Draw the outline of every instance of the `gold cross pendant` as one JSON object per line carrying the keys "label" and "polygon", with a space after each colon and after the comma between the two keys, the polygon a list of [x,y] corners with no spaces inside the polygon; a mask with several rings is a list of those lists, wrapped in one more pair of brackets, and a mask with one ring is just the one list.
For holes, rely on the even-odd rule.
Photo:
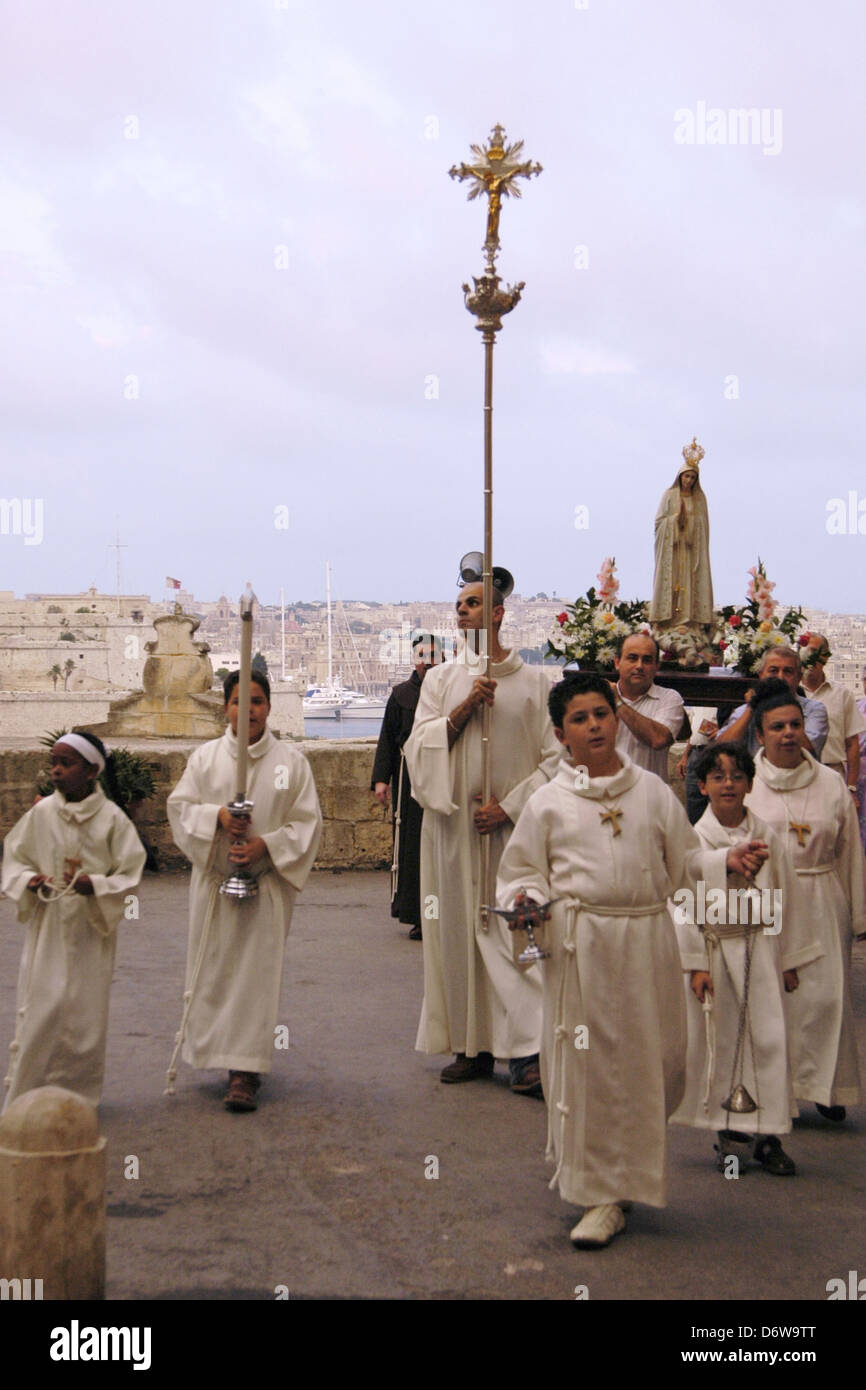
{"label": "gold cross pendant", "polygon": [[609,822],[611,824],[613,837],[622,833],[619,823],[619,819],[624,813],[618,809],[611,808],[603,812],[599,812],[602,825]]}
{"label": "gold cross pendant", "polygon": [[789,825],[789,830],[797,835],[798,843],[799,847],[805,847],[805,836],[811,833],[811,825],[807,823],[800,824],[791,822]]}

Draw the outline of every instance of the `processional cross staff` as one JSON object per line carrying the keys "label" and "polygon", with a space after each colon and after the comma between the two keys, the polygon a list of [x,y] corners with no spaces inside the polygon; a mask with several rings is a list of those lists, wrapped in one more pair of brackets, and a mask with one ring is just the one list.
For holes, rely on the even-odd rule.
{"label": "processional cross staff", "polygon": [[[493,127],[487,146],[471,145],[473,162],[451,166],[449,176],[460,181],[469,180],[471,185],[468,197],[470,201],[484,194],[488,199],[486,238],[484,243],[485,267],[480,277],[472,277],[474,289],[465,282],[462,287],[466,309],[477,319],[476,329],[481,332],[484,346],[484,550],[483,581],[483,629],[485,634],[484,675],[490,677],[493,645],[492,616],[492,474],[493,349],[496,334],[502,327],[502,316],[512,310],[519,301],[526,282],[502,286],[495,265],[499,250],[499,221],[502,197],[522,195],[516,179],[536,176],[542,172],[542,165],[522,159],[523,140],[506,145],[504,128],[499,123]],[[482,805],[487,807],[491,798],[490,704],[482,704]],[[486,834],[482,839],[482,904],[490,903],[493,896],[490,867],[490,839]],[[484,930],[488,928],[489,908],[482,906],[481,920]]]}

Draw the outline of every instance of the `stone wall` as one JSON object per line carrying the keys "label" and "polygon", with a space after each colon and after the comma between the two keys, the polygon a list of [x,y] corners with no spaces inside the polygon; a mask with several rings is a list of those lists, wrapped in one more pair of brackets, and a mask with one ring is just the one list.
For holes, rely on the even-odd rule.
{"label": "stone wall", "polygon": [[[391,811],[380,806],[370,790],[370,777],[376,740],[311,740],[302,746],[311,766],[324,817],[324,833],[316,864],[318,868],[380,869],[391,866]],[[154,744],[152,752],[144,740],[128,741],[147,762],[156,783],[155,795],[141,806],[135,818],[143,839],[155,852],[159,868],[181,868],[187,862],[172,842],[165,809],[166,798],[181,776],[193,743],[174,749],[164,743]],[[0,838],[4,836],[33,803],[40,770],[48,765],[48,750],[22,749],[0,749]],[[673,791],[684,802],[684,783],[674,772],[683,748],[675,744],[670,753],[670,778]]]}
{"label": "stone wall", "polygon": [[36,740],[49,730],[86,726],[103,722],[107,717],[110,700],[118,698],[122,692],[114,691],[111,695],[98,692],[63,692],[61,680],[57,692],[41,691],[16,691],[0,690],[0,735],[3,739],[19,737]]}
{"label": "stone wall", "polygon": [[[302,747],[313,771],[325,821],[323,838],[317,861],[317,868],[385,868],[391,864],[391,813],[379,805],[369,788],[376,741],[337,741],[311,740]],[[159,868],[181,868],[187,862],[172,842],[165,806],[167,796],[181,776],[193,744],[174,749],[161,742],[150,751],[144,741],[130,740],[129,745],[147,761],[156,785],[155,795],[140,806],[135,818],[143,839],[155,852]],[[48,766],[48,750],[26,749],[0,749],[0,837],[4,837],[20,817],[32,806],[41,770]]]}

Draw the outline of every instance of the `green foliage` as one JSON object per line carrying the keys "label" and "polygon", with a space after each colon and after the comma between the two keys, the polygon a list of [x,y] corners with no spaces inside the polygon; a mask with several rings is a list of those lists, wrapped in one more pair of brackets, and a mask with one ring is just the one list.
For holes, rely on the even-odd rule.
{"label": "green foliage", "polygon": [[266,659],[258,650],[252,658],[251,667],[251,672],[258,672],[264,676],[268,676],[268,667]]}
{"label": "green foliage", "polygon": [[145,760],[137,754],[125,748],[112,749],[118,788],[118,797],[121,805],[125,808],[131,803],[148,799],[154,794],[155,786],[153,777],[149,767]]}

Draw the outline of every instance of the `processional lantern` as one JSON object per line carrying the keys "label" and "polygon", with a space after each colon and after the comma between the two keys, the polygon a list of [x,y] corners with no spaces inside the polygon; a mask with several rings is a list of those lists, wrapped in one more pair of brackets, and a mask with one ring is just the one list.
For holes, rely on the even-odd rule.
{"label": "processional lantern", "polygon": [[[490,676],[492,645],[492,594],[494,579],[492,567],[492,459],[493,351],[496,333],[502,328],[502,315],[511,312],[520,299],[525,281],[512,286],[501,284],[495,263],[500,250],[499,225],[502,197],[522,197],[517,180],[542,173],[542,165],[522,158],[523,140],[507,145],[503,126],[496,124],[486,146],[471,145],[473,162],[452,166],[449,177],[470,182],[468,201],[485,194],[488,199],[486,235],[483,247],[485,262],[481,276],[462,286],[466,309],[477,319],[476,328],[481,334],[484,347],[484,551],[482,557],[484,656],[484,674]],[[491,797],[490,707],[486,702],[482,707],[482,805],[487,805]],[[482,837],[482,904],[490,904],[493,894],[490,867],[490,840],[486,835]],[[487,930],[489,908],[482,905],[482,926]],[[477,557],[478,552],[465,557],[461,565]]]}

